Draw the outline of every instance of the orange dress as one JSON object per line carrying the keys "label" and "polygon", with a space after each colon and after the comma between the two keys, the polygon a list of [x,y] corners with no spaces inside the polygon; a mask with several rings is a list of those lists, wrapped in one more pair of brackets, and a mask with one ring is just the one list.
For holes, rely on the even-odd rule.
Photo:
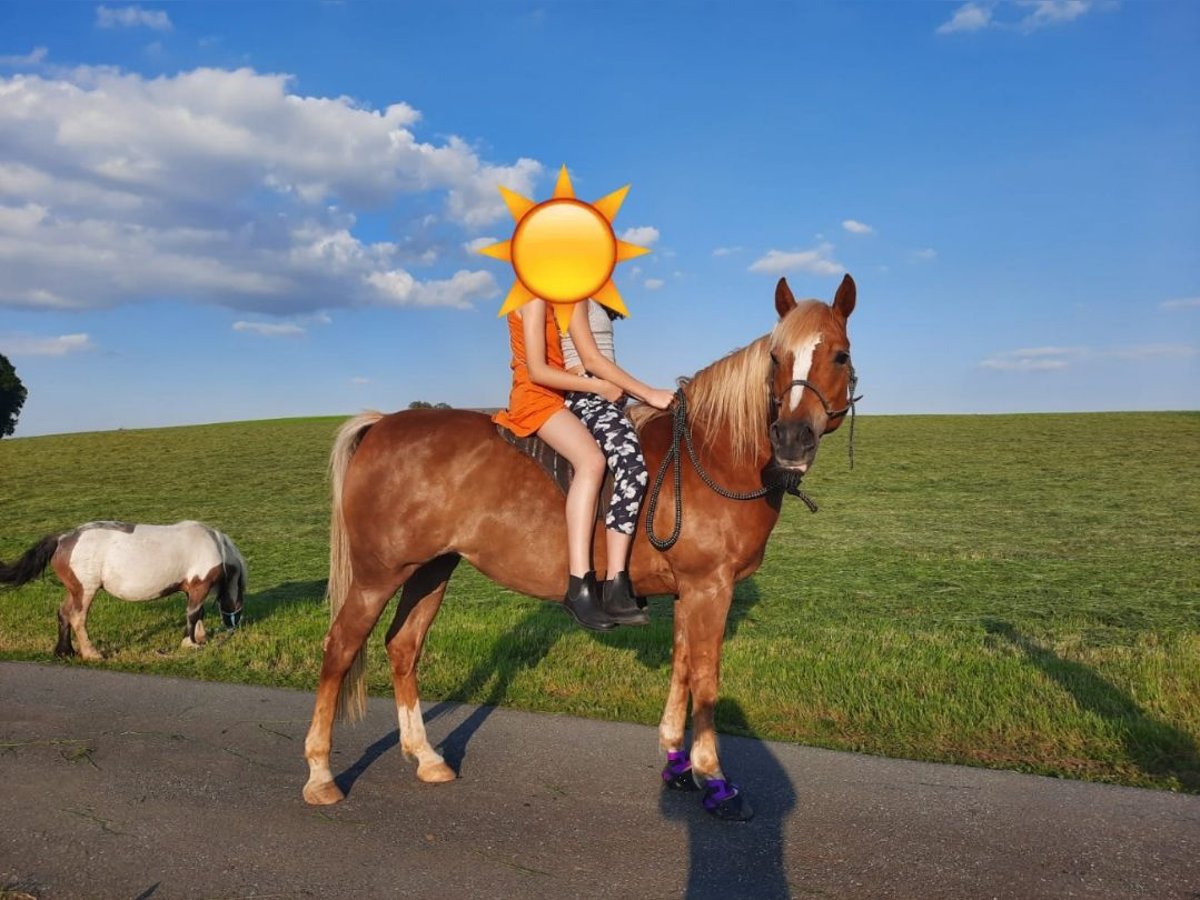
{"label": "orange dress", "polygon": [[[563,392],[534,383],[529,377],[521,316],[515,311],[507,315],[511,351],[512,385],[508,408],[495,414],[492,421],[507,428],[519,437],[525,437],[535,432],[557,412],[566,408]],[[563,370],[564,362],[554,316],[547,311],[545,327],[545,357],[547,365]]]}

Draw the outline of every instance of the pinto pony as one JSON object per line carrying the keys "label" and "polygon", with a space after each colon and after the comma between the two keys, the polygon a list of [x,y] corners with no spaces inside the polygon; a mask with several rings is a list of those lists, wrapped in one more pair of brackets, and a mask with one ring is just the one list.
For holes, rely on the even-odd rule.
{"label": "pinto pony", "polygon": [[[533,461],[506,444],[486,415],[462,410],[410,410],[388,415],[370,411],[347,421],[338,432],[330,459],[332,495],[330,598],[332,623],[324,642],[323,662],[305,752],[310,772],[302,794],[309,804],[331,804],[344,798],[330,770],[332,724],[337,710],[358,718],[366,708],[362,658],[367,637],[398,588],[402,588],[398,608],[386,633],[403,753],[416,759],[419,780],[439,783],[457,777],[427,740],[419,702],[416,671],[426,633],[440,608],[449,578],[462,557],[504,587],[546,600],[562,600],[568,579],[564,498]],[[821,436],[837,429],[853,401],[847,320],[855,306],[856,287],[847,274],[831,306],[816,300],[797,303],[783,278],[776,287],[775,306],[780,318],[772,331],[697,373],[682,389],[697,459],[716,483],[732,492],[753,492],[781,471],[795,478],[811,467]],[[682,520],[677,542],[661,553],[645,537],[647,506],[643,507],[629,571],[637,594],[675,594],[673,675],[658,734],[669,761],[663,776],[669,787],[702,787],[706,809],[723,818],[749,818],[749,806],[721,772],[714,726],[721,649],[734,583],[757,571],[784,497],[781,486],[754,500],[731,499],[712,490],[688,462],[682,462]],[[642,416],[640,437],[649,472],[658,471],[676,429],[670,412]],[[671,479],[664,479],[654,529],[659,536],[668,530],[676,493]],[[684,741],[689,696],[692,706],[694,739],[688,754]],[[597,570],[605,568],[605,543],[599,534],[593,547]]]}
{"label": "pinto pony", "polygon": [[100,587],[117,598],[132,601],[156,599],[181,591],[188,595],[187,620],[182,646],[194,649],[205,642],[204,601],[215,589],[225,625],[236,628],[243,608],[246,582],[246,562],[231,540],[224,533],[195,521],[185,521],[166,526],[101,521],[84,524],[67,533],[45,537],[11,565],[0,564],[0,584],[19,585],[27,583],[51,566],[68,592],[58,612],[59,634],[55,654],[72,657],[71,630],[79,642],[79,654],[89,661],[103,658],[89,640],[86,623],[92,601]]}

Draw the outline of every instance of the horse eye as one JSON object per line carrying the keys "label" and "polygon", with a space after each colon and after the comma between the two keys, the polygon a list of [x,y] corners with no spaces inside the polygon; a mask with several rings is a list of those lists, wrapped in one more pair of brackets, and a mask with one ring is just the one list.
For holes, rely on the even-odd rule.
{"label": "horse eye", "polygon": [[849,353],[845,351],[839,351],[835,354],[834,361],[836,365],[844,365],[849,361],[850,357]]}

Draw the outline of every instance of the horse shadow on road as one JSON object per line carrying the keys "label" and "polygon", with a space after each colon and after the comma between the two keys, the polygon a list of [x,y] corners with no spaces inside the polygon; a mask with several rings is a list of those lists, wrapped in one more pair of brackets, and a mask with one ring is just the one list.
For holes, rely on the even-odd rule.
{"label": "horse shadow on road", "polygon": [[1129,759],[1145,774],[1162,777],[1174,777],[1190,791],[1200,790],[1200,753],[1194,740],[1186,733],[1147,714],[1130,695],[1083,664],[1064,658],[1021,633],[1008,622],[987,619],[983,624],[988,634],[1004,639],[1025,654],[1027,659],[1072,696],[1080,708],[1093,712],[1114,726]]}
{"label": "horse shadow on road", "polygon": [[[481,705],[446,737],[439,748],[449,765],[460,773],[469,741],[495,708],[505,702],[510,686],[521,672],[533,668],[547,656],[561,637],[577,628],[562,612],[540,602],[523,620],[496,641],[487,657],[478,663],[454,693],[455,698],[472,698],[494,677]],[[610,633],[592,635],[596,640],[618,649],[632,649],[639,663],[652,671],[670,666],[673,643],[673,596],[649,597],[651,625],[640,628],[619,628]],[[762,597],[752,577],[737,585],[726,624],[726,639],[732,637]],[[429,723],[454,707],[454,703],[439,703],[425,715]],[[723,722],[718,708],[718,729]]]}
{"label": "horse shadow on road", "polygon": [[[538,603],[517,625],[502,634],[447,700],[433,705],[424,714],[426,725],[457,708],[460,701],[479,702],[479,707],[453,729],[438,747],[449,765],[461,774],[468,743],[495,709],[506,701],[510,687],[520,673],[533,668],[547,656],[561,637],[577,628],[562,612],[547,603]],[[669,596],[649,597],[651,625],[641,628],[618,628],[612,633],[592,635],[594,639],[614,647],[632,649],[638,661],[651,670],[670,666],[673,641],[673,598]],[[359,759],[336,778],[339,787],[347,793],[355,780],[386,752],[399,745],[398,732],[391,730],[367,748]],[[726,626],[726,639],[733,636],[762,597],[754,580],[750,578],[736,586]],[[482,698],[477,695],[490,680],[491,684]],[[721,710],[726,707],[718,706],[718,728],[722,726]]]}

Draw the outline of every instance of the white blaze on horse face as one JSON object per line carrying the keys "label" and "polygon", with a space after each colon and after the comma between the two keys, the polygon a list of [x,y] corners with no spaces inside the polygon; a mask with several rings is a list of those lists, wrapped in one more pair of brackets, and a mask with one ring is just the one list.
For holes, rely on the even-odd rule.
{"label": "white blaze on horse face", "polygon": [[[793,357],[792,382],[803,379],[807,380],[811,371],[813,356],[817,346],[823,341],[820,332],[807,337],[792,349]],[[799,406],[803,393],[805,389],[803,385],[793,385],[789,394],[790,410],[796,410]]]}

